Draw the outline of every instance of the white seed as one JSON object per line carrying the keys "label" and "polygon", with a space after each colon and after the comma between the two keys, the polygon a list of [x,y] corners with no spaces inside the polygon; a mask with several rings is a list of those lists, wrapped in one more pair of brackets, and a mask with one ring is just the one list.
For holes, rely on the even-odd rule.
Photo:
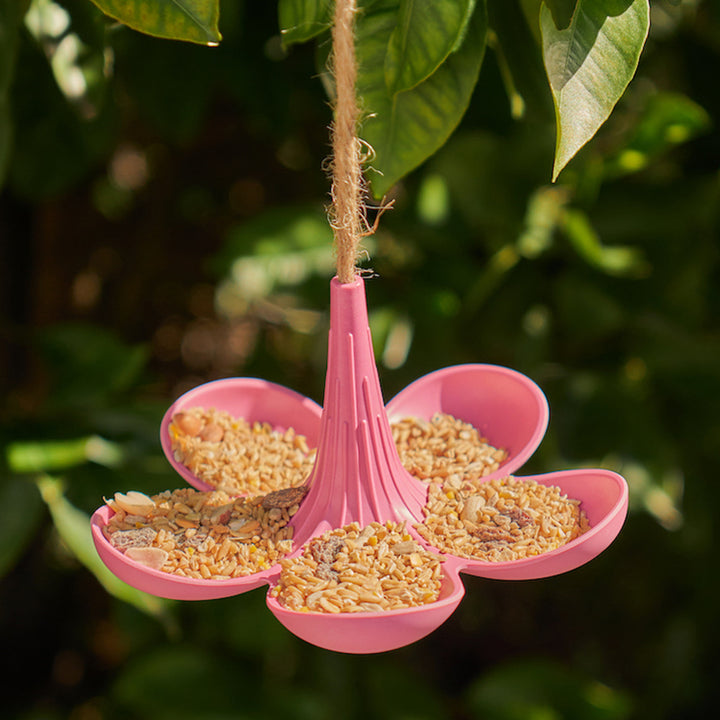
{"label": "white seed", "polygon": [[479,510],[485,506],[485,499],[480,495],[470,495],[465,501],[460,516],[463,521],[476,522]]}
{"label": "white seed", "polygon": [[135,491],[131,491],[126,494],[119,493],[115,493],[114,500],[117,505],[129,515],[134,515],[146,518],[155,510],[155,503],[150,497],[141,492]]}
{"label": "white seed", "polygon": [[141,564],[154,569],[159,570],[169,557],[169,553],[162,549],[153,547],[137,547],[130,548],[124,553],[127,557]]}

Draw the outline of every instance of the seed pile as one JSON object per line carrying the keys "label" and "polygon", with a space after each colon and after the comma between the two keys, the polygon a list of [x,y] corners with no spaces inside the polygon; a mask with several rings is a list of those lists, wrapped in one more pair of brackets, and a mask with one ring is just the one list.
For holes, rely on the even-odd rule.
{"label": "seed pile", "polygon": [[176,575],[199,579],[220,579],[240,577],[268,569],[292,550],[292,528],[288,524],[307,492],[305,487],[285,489],[254,498],[233,498],[223,491],[200,492],[190,488],[164,492],[151,497],[139,492],[118,493],[107,503],[114,513],[103,530],[110,543],[129,558],[149,567]]}
{"label": "seed pile", "polygon": [[[441,583],[440,556],[424,549],[399,525],[374,523],[362,529],[355,523],[313,539],[296,560],[280,559],[291,551],[291,528],[286,526],[307,491],[302,485],[312,469],[316,450],[291,428],[280,433],[267,424],[251,423],[214,409],[195,408],[173,415],[170,430],[175,458],[217,491],[205,493],[189,490],[168,491],[147,500],[153,507],[131,508],[133,492],[109,502],[116,512],[105,531],[111,543],[132,558],[161,570],[191,577],[235,577],[261,571],[281,560],[282,573],[273,594],[290,609],[323,612],[364,612],[409,607],[437,600]],[[436,413],[429,422],[410,417],[390,424],[402,464],[411,474],[430,485],[423,522],[415,526],[420,536],[440,551],[462,557],[495,562],[525,558],[555,549],[585,532],[590,527],[578,501],[569,499],[557,488],[509,477],[488,481],[482,479],[499,468],[508,453],[492,446],[472,425],[445,413]],[[230,497],[266,493],[264,497],[234,499]]]}
{"label": "seed pile", "polygon": [[495,562],[518,560],[552,550],[565,544],[588,530],[589,525],[578,500],[568,499],[559,488],[509,477],[487,481],[465,480],[460,475],[452,475],[443,483],[434,483],[430,486],[428,500],[424,510],[424,522],[415,526],[418,532],[428,543],[444,552],[461,557]]}
{"label": "seed pile", "polygon": [[282,570],[278,584],[271,592],[288,609],[304,612],[343,613],[384,611],[418,606],[433,602],[439,597],[442,579],[441,556],[423,549],[405,530],[405,525],[389,522],[382,524],[375,522],[362,529],[355,523],[330,531],[308,543],[299,558],[281,560]]}
{"label": "seed pile", "polygon": [[460,473],[468,479],[483,477],[498,469],[507,456],[506,450],[493,448],[475,427],[448,414],[436,413],[429,422],[413,418],[407,418],[391,424],[392,433],[403,465],[409,473],[421,480],[441,482],[450,475]]}
{"label": "seed pile", "polygon": [[241,418],[234,418],[227,412],[214,409],[195,408],[174,414],[169,429],[175,459],[187,467],[202,481],[231,495],[268,493],[286,487],[297,487],[303,484],[312,469],[316,450],[309,448],[305,436],[298,434],[291,427],[283,432],[274,430],[269,424],[256,422],[252,424]]}

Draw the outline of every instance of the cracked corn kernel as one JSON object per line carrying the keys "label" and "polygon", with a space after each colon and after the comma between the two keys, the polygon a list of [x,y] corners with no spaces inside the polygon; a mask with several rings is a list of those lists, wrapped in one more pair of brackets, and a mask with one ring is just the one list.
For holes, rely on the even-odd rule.
{"label": "cracked corn kernel", "polygon": [[[494,480],[465,480],[454,499],[449,499],[440,484],[431,484],[423,520],[414,527],[428,543],[442,551],[461,557],[492,562],[522,559],[555,549],[577,537],[589,529],[589,524],[577,500],[567,498],[558,487],[543,485],[534,481],[508,477]],[[471,498],[486,500],[476,512],[458,516],[456,509]],[[488,507],[502,495],[508,495],[501,507]]]}
{"label": "cracked corn kernel", "polygon": [[268,423],[250,423],[242,418],[235,418],[228,413],[211,408],[193,408],[184,412],[184,424],[194,431],[185,433],[180,426],[177,435],[170,433],[172,447],[175,458],[201,480],[211,486],[235,495],[242,494],[253,495],[302,485],[312,469],[316,449],[309,448],[304,437],[274,430]]}
{"label": "cracked corn kernel", "polygon": [[[225,577],[240,577],[270,568],[292,549],[287,526],[293,513],[286,509],[271,524],[263,507],[263,496],[252,498],[232,498],[222,491],[201,492],[188,488],[171,492],[167,491],[151,498],[152,508],[137,529],[128,529],[125,512],[114,500],[107,503],[114,512],[104,528],[105,535],[117,550],[124,553],[131,547],[153,550],[167,552],[170,557],[162,566],[162,572],[210,580]],[[237,535],[231,528],[252,523],[263,529],[263,538],[257,538],[252,542]],[[192,522],[188,517],[197,517]]]}
{"label": "cracked corn kernel", "polygon": [[[375,522],[362,529],[355,523],[325,533],[309,542],[298,558],[281,560],[281,576],[271,593],[284,607],[301,612],[379,612],[422,605],[437,600],[441,589],[442,575],[439,569],[442,557],[417,545],[415,552],[397,554],[387,551],[395,546],[401,551],[407,535],[404,524],[389,522],[382,524]],[[367,540],[362,544],[354,542],[360,538]]]}

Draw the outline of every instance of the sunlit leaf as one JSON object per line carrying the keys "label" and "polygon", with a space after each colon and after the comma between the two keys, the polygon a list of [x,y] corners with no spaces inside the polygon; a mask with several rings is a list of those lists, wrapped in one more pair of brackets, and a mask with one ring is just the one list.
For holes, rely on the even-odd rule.
{"label": "sunlit leaf", "polygon": [[40,497],[34,485],[25,480],[17,478],[10,478],[5,481],[0,482],[0,577],[4,576],[13,566],[33,536],[41,516],[42,504]]}
{"label": "sunlit leaf", "polygon": [[104,13],[137,31],[158,37],[192,42],[205,45],[216,45],[223,39],[218,29],[219,11],[219,0],[92,0]]}
{"label": "sunlit leaf", "polygon": [[98,436],[57,441],[33,441],[12,443],[7,450],[7,462],[12,471],[19,473],[27,473],[50,472],[70,468],[89,461],[110,467],[116,466],[123,459],[123,451],[119,446]]}
{"label": "sunlit leaf", "polygon": [[389,40],[385,62],[386,81],[389,92],[396,93],[411,89],[428,78],[447,58],[450,53],[459,47],[462,41],[475,5],[475,0],[461,0],[453,2],[439,2],[435,0],[400,0],[397,22]]}
{"label": "sunlit leaf", "polygon": [[66,99],[73,104],[81,117],[95,116],[103,100],[109,76],[106,37],[106,17],[90,2],[76,3],[69,8],[53,0],[34,0],[25,18],[25,27],[45,54],[52,70],[56,83]]}
{"label": "sunlit leaf", "polygon": [[568,209],[563,212],[562,227],[567,237],[579,255],[592,265],[612,275],[642,275],[647,271],[646,263],[641,252],[636,248],[621,246],[604,246],[583,211],[575,209]]}
{"label": "sunlit leaf", "polygon": [[477,80],[485,49],[487,27],[484,3],[478,4],[463,44],[429,78],[412,89],[398,93],[389,93],[385,79],[385,64],[389,41],[397,22],[397,3],[387,1],[374,4],[357,22],[357,52],[359,67],[357,91],[367,118],[361,127],[360,135],[374,150],[369,173],[373,194],[380,198],[401,178],[420,164],[442,146],[464,115]]}
{"label": "sunlit leaf", "polygon": [[543,186],[537,189],[529,199],[523,229],[517,241],[517,248],[521,255],[528,258],[535,258],[544,252],[551,246],[555,230],[567,200],[567,194],[563,188]]}
{"label": "sunlit leaf", "polygon": [[134,589],[119,579],[104,565],[96,551],[92,538],[90,526],[90,519],[87,515],[70,503],[64,495],[62,482],[45,474],[36,481],[42,498],[47,505],[59,536],[78,561],[92,573],[108,592],[119,599],[131,604],[143,612],[155,617],[167,625],[171,621],[167,613],[170,602]]}
{"label": "sunlit leaf", "polygon": [[329,28],[331,24],[331,12],[333,4],[332,0],[280,0],[278,7],[279,22],[283,43],[286,47],[292,44],[306,42]]}
{"label": "sunlit leaf", "polygon": [[556,151],[553,173],[553,181],[578,150],[590,140],[609,116],[635,73],[649,27],[649,0],[579,0],[570,24],[566,29],[557,29],[551,10],[546,5],[542,5],[540,17],[545,65],[555,103],[557,130]]}

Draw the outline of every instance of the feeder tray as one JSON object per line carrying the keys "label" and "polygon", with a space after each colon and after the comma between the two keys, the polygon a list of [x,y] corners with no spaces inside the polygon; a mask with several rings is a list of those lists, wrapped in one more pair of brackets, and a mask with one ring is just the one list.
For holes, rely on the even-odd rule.
{"label": "feeder tray", "polygon": [[[412,416],[427,421],[437,412],[450,414],[475,426],[494,446],[507,450],[507,459],[483,481],[506,476],[518,470],[540,444],[548,423],[548,406],[542,391],[527,377],[509,368],[480,364],[459,365],[432,372],[408,386],[384,407],[372,346],[363,279],[356,277],[352,283],[331,282],[328,360],[323,407],[285,387],[259,379],[235,378],[206,383],[182,395],[167,411],[161,425],[161,443],[166,456],[178,473],[199,490],[212,489],[174,458],[169,429],[173,414],[194,407],[214,407],[251,422],[260,421],[281,430],[291,427],[318,448],[315,463],[306,483],[308,492],[292,522],[294,556],[306,542],[328,530],[356,522],[362,527],[374,521],[421,522],[429,487],[404,470],[391,434],[390,420]],[[280,577],[280,565],[240,578],[202,580],[172,575],[134,562],[110,544],[101,530],[113,514],[108,506],[101,507],[92,516],[92,533],[98,553],[110,570],[130,585],[157,596],[189,601],[233,596],[268,584],[267,605],[276,618],[295,635],[322,648],[351,653],[381,652],[412,643],[432,632],[450,616],[465,594],[460,573],[489,578],[516,580],[546,577],[571,570],[593,559],[615,539],[624,521],[628,502],[628,486],[622,476],[607,470],[591,469],[554,472],[522,478],[551,486],[580,501],[591,527],[587,532],[555,550],[516,561],[491,562],[444,555],[442,590],[437,601],[409,609],[337,614],[292,611],[271,595]],[[420,545],[440,553],[418,535]]]}

